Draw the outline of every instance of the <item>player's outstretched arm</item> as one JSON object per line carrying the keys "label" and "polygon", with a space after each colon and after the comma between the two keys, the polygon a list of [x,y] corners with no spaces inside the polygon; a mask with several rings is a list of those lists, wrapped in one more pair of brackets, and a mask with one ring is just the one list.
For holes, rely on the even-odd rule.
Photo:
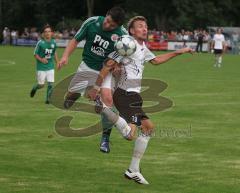
{"label": "player's outstretched arm", "polygon": [[114,68],[118,63],[116,62],[112,59],[107,59],[104,63],[104,65],[99,74],[96,81],[94,86],[93,87],[93,88],[88,91],[88,96],[90,99],[91,100],[95,100],[96,98],[96,97],[100,91],[100,88],[104,80],[111,70],[115,69]]}
{"label": "player's outstretched arm", "polygon": [[179,55],[186,53],[193,53],[193,50],[190,48],[182,48],[184,49],[180,49],[174,52],[169,53],[165,54],[162,54],[157,56],[149,62],[151,62],[151,63],[156,65],[164,63],[173,58]]}
{"label": "player's outstretched arm", "polygon": [[57,66],[58,70],[62,68],[62,66],[67,64],[68,63],[68,59],[69,57],[76,48],[79,42],[74,38],[75,39],[70,40],[70,41],[65,49],[61,59],[58,64]]}

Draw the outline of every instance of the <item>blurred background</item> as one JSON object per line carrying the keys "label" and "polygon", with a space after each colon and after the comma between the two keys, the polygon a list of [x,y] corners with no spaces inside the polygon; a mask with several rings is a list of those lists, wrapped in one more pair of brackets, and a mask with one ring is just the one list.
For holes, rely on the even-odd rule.
{"label": "blurred background", "polygon": [[[209,43],[217,27],[222,27],[230,53],[239,54],[239,50],[240,20],[240,2],[232,0],[218,1],[220,0],[184,0],[180,1],[176,0],[152,0],[148,1],[142,0],[114,0],[110,1],[104,0],[70,0],[66,1],[48,0],[27,0],[29,1],[14,0],[10,1],[6,0],[0,0],[0,32],[0,41],[2,44],[25,45],[35,45],[37,41],[41,38],[41,28],[44,24],[48,23],[54,27],[56,40],[62,40],[58,42],[58,46],[65,47],[67,41],[61,41],[71,39],[79,28],[85,19],[94,15],[105,15],[107,11],[114,6],[121,6],[126,10],[127,16],[126,22],[131,17],[135,15],[143,15],[148,19],[149,29],[149,35],[148,40],[150,49],[155,50],[170,50],[167,42],[190,42],[188,46],[195,48],[197,44],[191,43],[203,39],[204,42],[202,51],[209,51]],[[175,49],[182,47],[184,45],[175,43],[171,46]]]}

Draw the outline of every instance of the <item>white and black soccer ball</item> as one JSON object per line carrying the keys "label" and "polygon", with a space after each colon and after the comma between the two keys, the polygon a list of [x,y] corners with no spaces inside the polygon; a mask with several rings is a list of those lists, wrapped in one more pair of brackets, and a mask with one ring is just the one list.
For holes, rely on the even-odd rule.
{"label": "white and black soccer ball", "polygon": [[120,37],[119,37],[114,46],[115,51],[120,55],[123,56],[129,56],[133,54],[136,50],[136,44],[134,38],[128,35],[124,35]]}

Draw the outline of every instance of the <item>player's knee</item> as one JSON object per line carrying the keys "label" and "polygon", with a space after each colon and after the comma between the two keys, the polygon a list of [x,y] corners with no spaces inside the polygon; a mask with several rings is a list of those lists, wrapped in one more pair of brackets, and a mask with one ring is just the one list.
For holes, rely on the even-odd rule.
{"label": "player's knee", "polygon": [[131,133],[125,138],[129,141],[133,141],[135,138],[134,134]]}
{"label": "player's knee", "polygon": [[134,140],[136,138],[136,134],[135,136],[137,129],[137,127],[136,126],[132,124],[133,125],[129,125],[131,129],[126,139],[130,141]]}
{"label": "player's knee", "polygon": [[134,137],[132,136],[127,137],[129,138],[125,138],[129,141],[133,141],[134,139]]}
{"label": "player's knee", "polygon": [[146,135],[150,135],[148,136],[153,135],[155,126],[154,125],[152,122],[148,122],[148,123],[141,126],[142,130],[142,133]]}

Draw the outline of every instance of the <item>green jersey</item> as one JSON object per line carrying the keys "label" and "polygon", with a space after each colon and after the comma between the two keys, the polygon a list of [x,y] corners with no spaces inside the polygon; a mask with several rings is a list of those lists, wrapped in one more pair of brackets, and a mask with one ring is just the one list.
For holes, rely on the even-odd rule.
{"label": "green jersey", "polygon": [[41,40],[39,40],[36,46],[34,51],[34,55],[38,55],[42,58],[46,58],[48,61],[48,63],[46,64],[43,63],[38,60],[37,60],[36,64],[37,62],[36,68],[37,66],[37,71],[45,71],[54,69],[54,57],[56,49],[56,43],[54,39],[49,40],[51,41],[47,41],[43,39]]}
{"label": "green jersey", "polygon": [[110,53],[114,51],[114,44],[118,37],[119,37],[127,33],[126,29],[122,26],[119,27],[111,31],[104,31],[102,26],[103,26],[104,17],[100,16],[95,16],[97,17],[91,17],[89,18],[84,22],[79,30],[74,37],[77,41],[86,40],[86,42],[84,46],[83,55],[83,60],[86,64],[86,65],[92,69],[99,71],[102,69],[104,60],[107,58]]}

